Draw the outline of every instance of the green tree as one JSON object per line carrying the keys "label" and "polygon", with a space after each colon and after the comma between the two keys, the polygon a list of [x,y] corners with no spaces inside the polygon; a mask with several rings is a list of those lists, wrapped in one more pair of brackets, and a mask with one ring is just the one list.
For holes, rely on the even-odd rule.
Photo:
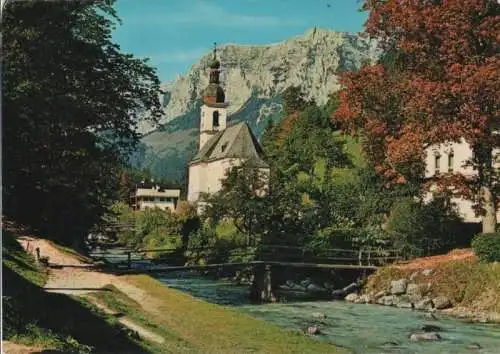
{"label": "green tree", "polygon": [[4,135],[3,164],[3,201],[5,214],[46,234],[68,242],[83,235],[99,218],[116,197],[122,158],[138,140],[137,123],[144,115],[154,123],[161,114],[159,81],[154,70],[145,61],[121,52],[119,46],[112,42],[112,31],[118,19],[113,8],[114,0],[80,0],[76,1],[8,1],[4,6],[2,29],[3,53],[3,131]]}
{"label": "green tree", "polygon": [[203,202],[208,203],[205,212],[205,216],[213,220],[218,221],[226,217],[232,220],[239,231],[248,236],[248,245],[255,245],[261,237],[266,228],[265,217],[269,178],[268,174],[263,170],[254,167],[248,163],[244,163],[243,165],[234,167],[227,172],[220,191],[214,195],[207,195],[203,196]]}

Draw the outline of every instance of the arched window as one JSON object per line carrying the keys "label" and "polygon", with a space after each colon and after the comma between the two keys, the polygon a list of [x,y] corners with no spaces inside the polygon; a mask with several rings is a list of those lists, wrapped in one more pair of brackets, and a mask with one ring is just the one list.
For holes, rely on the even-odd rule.
{"label": "arched window", "polygon": [[214,128],[219,127],[219,113],[218,111],[214,111],[213,114],[213,126]]}

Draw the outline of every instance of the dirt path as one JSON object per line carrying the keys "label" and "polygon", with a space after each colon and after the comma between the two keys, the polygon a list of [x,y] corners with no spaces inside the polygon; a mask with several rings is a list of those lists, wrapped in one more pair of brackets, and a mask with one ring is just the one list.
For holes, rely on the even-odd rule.
{"label": "dirt path", "polygon": [[474,259],[475,255],[472,249],[457,249],[453,250],[446,254],[426,257],[417,258],[406,263],[398,264],[392,266],[399,269],[414,270],[420,270],[428,268],[434,268],[438,266],[443,263],[446,263],[451,261],[455,261],[469,259]]}
{"label": "dirt path", "polygon": [[[51,265],[49,277],[44,289],[49,292],[53,292],[76,295],[80,296],[91,292],[102,291],[106,285],[112,285],[129,297],[139,303],[145,310],[156,314],[158,300],[152,297],[142,290],[128,283],[115,275],[103,273],[93,269],[93,265],[80,259],[76,255],[74,256],[61,251],[50,241],[29,236],[18,237],[18,240],[28,253],[32,253],[36,258],[36,248],[39,248],[41,257],[48,257],[49,264]],[[123,325],[138,333],[142,337],[158,343],[164,343],[164,338],[144,328],[125,317],[118,319]],[[85,297],[90,301],[107,313],[111,313],[112,311],[90,297]]]}
{"label": "dirt path", "polygon": [[2,341],[2,353],[9,354],[31,354],[42,353],[43,351],[41,348],[28,346],[11,342],[9,341]]}

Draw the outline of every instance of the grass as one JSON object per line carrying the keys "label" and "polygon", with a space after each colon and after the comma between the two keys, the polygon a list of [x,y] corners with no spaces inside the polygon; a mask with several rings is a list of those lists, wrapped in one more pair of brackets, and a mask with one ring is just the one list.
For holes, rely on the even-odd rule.
{"label": "grass", "polygon": [[135,286],[147,291],[151,295],[162,302],[157,309],[159,315],[145,320],[157,323],[159,327],[168,328],[170,333],[176,338],[180,338],[201,353],[333,353],[338,352],[338,348],[330,344],[311,339],[296,331],[287,331],[244,314],[239,313],[232,309],[208,303],[181,292],[169,288],[160,282],[147,276],[141,275],[137,276],[127,276],[126,280]]}
{"label": "grass", "polygon": [[[413,281],[418,284],[422,284],[431,283],[430,295],[435,296],[442,295],[447,297],[456,305],[476,311],[491,312],[500,313],[500,263],[480,263],[473,259],[465,259],[443,263],[436,267],[428,277],[420,273],[415,277]],[[389,266],[380,269],[372,276],[369,279],[365,291],[379,291],[389,289],[391,280],[396,280],[404,277],[408,277],[416,271],[397,269]]]}
{"label": "grass", "polygon": [[77,259],[82,262],[88,262],[86,263],[92,262],[92,259],[88,257],[84,256],[73,249],[68,247],[63,246],[52,242],[52,245],[56,248],[63,253],[64,253]]}
{"label": "grass", "polygon": [[158,352],[183,353],[200,352],[186,341],[170,331],[164,326],[158,325],[154,316],[144,310],[141,305],[127,296],[112,285],[108,285],[106,288],[110,291],[103,293],[92,293],[86,296],[91,298],[91,302],[99,302],[103,304],[108,308],[128,318],[135,323],[148,330],[164,338],[165,342],[161,344],[150,342],[145,343],[146,347],[152,352],[156,353]]}
{"label": "grass", "polygon": [[149,352],[137,341],[132,340],[114,318],[104,316],[94,306],[82,299],[61,294],[45,292],[42,287],[47,279],[47,271],[36,263],[34,259],[23,250],[16,240],[12,232],[8,230],[3,230],[2,240],[3,252],[3,275],[2,280],[3,292],[2,296],[3,304],[3,339],[32,346],[59,351],[63,353],[87,353],[92,350],[98,352],[145,353]]}

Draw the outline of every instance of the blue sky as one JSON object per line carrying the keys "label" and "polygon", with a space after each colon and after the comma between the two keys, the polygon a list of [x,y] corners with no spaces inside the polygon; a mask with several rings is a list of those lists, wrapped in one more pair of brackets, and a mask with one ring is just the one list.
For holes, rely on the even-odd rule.
{"label": "blue sky", "polygon": [[123,22],[114,32],[114,39],[121,47],[123,51],[132,53],[139,57],[150,57],[152,65],[158,69],[158,74],[162,82],[174,79],[177,74],[184,74],[194,62],[213,47],[213,43],[261,44],[274,43],[302,33],[315,26],[339,31],[358,32],[362,31],[367,14],[358,11],[360,4],[359,0],[175,0],[117,0],[116,7],[119,16]]}

